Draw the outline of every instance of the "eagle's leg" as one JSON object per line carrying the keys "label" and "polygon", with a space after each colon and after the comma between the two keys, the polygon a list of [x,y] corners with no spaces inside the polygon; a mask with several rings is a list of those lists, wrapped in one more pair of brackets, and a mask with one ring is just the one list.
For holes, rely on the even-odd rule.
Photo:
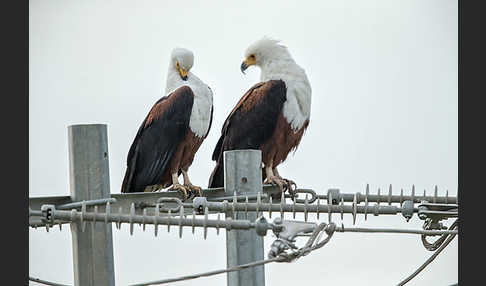
{"label": "eagle's leg", "polygon": [[186,200],[188,197],[188,189],[184,186],[179,183],[178,177],[178,173],[177,171],[174,173],[172,173],[172,187],[168,190],[175,190],[183,193],[183,200]]}
{"label": "eagle's leg", "polygon": [[274,167],[273,170],[274,175],[279,178],[283,180],[285,183],[286,187],[291,195],[293,197],[295,193],[297,186],[295,182],[289,179],[283,178],[280,175],[277,169],[277,167]]}
{"label": "eagle's leg", "polygon": [[182,171],[184,182],[184,186],[190,190],[192,191],[196,191],[197,192],[199,196],[202,196],[202,188],[198,186],[193,185],[190,180],[188,175],[187,170],[182,169],[181,171]]}
{"label": "eagle's leg", "polygon": [[281,191],[281,192],[285,192],[286,190],[286,185],[285,181],[281,178],[275,175],[273,172],[271,164],[267,165],[265,165],[266,179],[264,183],[275,185],[277,185]]}

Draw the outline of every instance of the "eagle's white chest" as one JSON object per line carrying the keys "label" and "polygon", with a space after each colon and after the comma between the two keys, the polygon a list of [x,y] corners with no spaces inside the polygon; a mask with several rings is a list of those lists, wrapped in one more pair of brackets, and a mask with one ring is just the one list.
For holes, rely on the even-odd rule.
{"label": "eagle's white chest", "polygon": [[211,111],[213,104],[212,90],[192,73],[189,73],[187,81],[183,81],[176,72],[169,71],[166,90],[167,94],[180,87],[185,85],[190,87],[194,95],[194,99],[190,117],[189,127],[194,134],[198,137],[204,137],[208,131],[211,119]]}
{"label": "eagle's white chest", "polygon": [[212,100],[212,93],[210,89],[206,86],[207,91],[197,91],[193,90],[195,95],[189,124],[191,131],[199,137],[203,137],[208,133],[209,126],[211,119],[211,110],[213,105]]}
{"label": "eagle's white chest", "polygon": [[295,132],[301,129],[310,117],[311,103],[311,96],[312,92],[311,87],[304,70],[292,61],[287,63],[271,63],[262,68],[262,73],[261,80],[264,81],[281,79],[285,82],[287,90],[286,98],[287,98],[282,111],[285,118]]}

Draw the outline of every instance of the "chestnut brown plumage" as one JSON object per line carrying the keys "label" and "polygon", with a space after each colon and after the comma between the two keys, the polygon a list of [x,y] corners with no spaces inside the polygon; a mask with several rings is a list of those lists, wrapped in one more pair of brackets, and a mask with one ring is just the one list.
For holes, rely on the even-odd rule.
{"label": "chestnut brown plumage", "polygon": [[127,168],[121,189],[122,193],[143,192],[147,186],[158,185],[164,188],[171,186],[173,182],[171,175],[175,173],[179,174],[187,170],[192,163],[196,152],[207,135],[211,126],[213,112],[211,107],[211,119],[208,130],[205,136],[201,137],[196,136],[189,126],[190,118],[194,100],[194,94],[190,87],[182,86],[156,102],[141,125],[131,146],[127,158]]}
{"label": "chestnut brown plumage", "polygon": [[[224,182],[223,152],[228,150],[249,149],[262,150],[262,161],[265,166],[271,166],[275,168],[286,159],[288,154],[299,145],[301,139],[304,132],[308,125],[308,119],[303,127],[295,132],[285,118],[282,111],[284,103],[286,100],[286,86],[283,80],[271,80],[266,82],[256,84],[242,97],[226,119],[222,129],[221,135],[213,152],[212,159],[217,162],[209,180],[209,187],[214,188],[223,186]],[[267,176],[263,171],[263,180]]]}

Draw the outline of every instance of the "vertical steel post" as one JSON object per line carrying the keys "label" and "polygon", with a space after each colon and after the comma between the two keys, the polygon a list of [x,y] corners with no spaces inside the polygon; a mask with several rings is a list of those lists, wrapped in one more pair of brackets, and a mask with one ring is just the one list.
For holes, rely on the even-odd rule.
{"label": "vertical steel post", "polygon": [[[224,182],[225,192],[232,195],[235,191],[238,195],[251,194],[255,194],[263,191],[262,185],[261,150],[234,150],[224,152]],[[255,231],[235,230],[226,231],[227,263],[228,267],[244,264],[264,259],[264,250],[263,237],[257,235]],[[265,286],[264,265],[249,268],[238,271],[227,273],[227,286],[243,286],[247,285],[260,286]],[[252,221],[256,220],[256,212],[248,212],[248,220]],[[246,219],[245,214],[236,212],[234,219]],[[226,217],[231,217],[234,215],[230,212],[226,212]]]}
{"label": "vertical steel post", "polygon": [[[108,148],[107,141],[107,126],[103,124],[95,124],[91,125],[73,125],[68,127],[70,184],[70,189],[72,201],[90,200],[110,197]],[[81,223],[71,223],[73,254],[74,278],[74,286],[86,286],[105,285],[114,286],[114,266],[111,224],[105,225],[101,223],[97,224],[93,228],[87,224],[83,232]]]}

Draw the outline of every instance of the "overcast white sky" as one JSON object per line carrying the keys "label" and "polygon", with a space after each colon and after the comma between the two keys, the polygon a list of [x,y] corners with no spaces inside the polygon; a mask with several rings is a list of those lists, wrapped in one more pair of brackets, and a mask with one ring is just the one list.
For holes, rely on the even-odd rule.
{"label": "overcast white sky", "polygon": [[[170,50],[179,45],[195,53],[193,72],[210,86],[214,93],[214,122],[208,137],[201,147],[189,172],[193,182],[205,187],[214,164],[210,158],[224,119],[245,91],[259,80],[260,70],[251,67],[245,76],[239,70],[244,51],[249,44],[265,35],[281,39],[296,60],[306,71],[312,86],[313,94],[310,124],[298,150],[280,169],[281,174],[296,181],[300,187],[312,188],[323,194],[329,188],[340,188],[342,192],[364,192],[367,182],[374,193],[392,183],[396,194],[402,188],[409,194],[413,183],[420,194],[425,189],[431,193],[435,185],[454,196],[457,192],[458,134],[457,89],[458,15],[457,0],[359,1],[142,1],[71,1],[31,0],[29,7],[29,196],[69,195],[67,127],[73,124],[103,123],[108,125],[111,193],[119,193],[125,169],[126,155],[139,126],[151,106],[163,93]],[[358,285],[394,285],[410,274],[432,254],[424,249],[418,235],[337,233],[325,247],[291,264],[271,264],[265,268],[267,285]],[[167,234],[164,227],[157,238],[152,231],[143,234],[137,226],[133,237],[129,235],[127,225],[113,231],[116,285],[154,280],[224,268],[226,264],[225,235],[216,236],[215,230],[209,230],[208,239],[203,241],[201,230],[194,237],[188,230],[181,241],[176,231]],[[68,227],[61,231],[29,230],[29,275],[61,283],[73,284],[71,237]],[[444,252],[408,285],[449,285],[457,282],[457,238]],[[422,228],[422,221],[415,217],[407,224],[402,216],[359,218],[356,226],[369,227]],[[179,285],[226,285],[226,274],[174,284]],[[274,238],[268,235],[265,239],[265,256]],[[344,226],[352,226],[352,217],[345,217]],[[341,222],[337,214],[333,220]]]}

